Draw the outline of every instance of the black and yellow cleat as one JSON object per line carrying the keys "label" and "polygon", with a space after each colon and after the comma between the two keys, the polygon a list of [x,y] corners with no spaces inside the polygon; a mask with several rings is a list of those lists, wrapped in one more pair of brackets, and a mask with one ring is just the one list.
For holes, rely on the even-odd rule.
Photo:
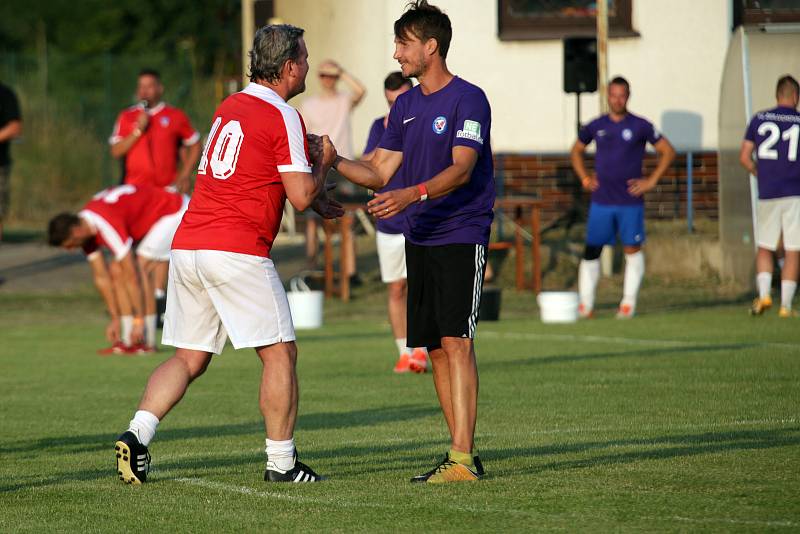
{"label": "black and yellow cleat", "polygon": [[755,298],[751,306],[750,311],[750,315],[755,316],[762,315],[766,311],[772,307],[772,300],[770,296],[763,298]]}
{"label": "black and yellow cleat", "polygon": [[146,482],[147,475],[149,470],[151,458],[147,447],[141,444],[135,434],[130,431],[125,431],[117,440],[115,444],[115,451],[117,471],[119,479],[127,484],[132,484],[137,485]]}
{"label": "black and yellow cleat", "polygon": [[[481,460],[478,456],[473,456],[473,468],[469,467],[451,460],[447,452],[444,458],[434,469],[414,477],[410,481],[413,483],[435,483],[477,480],[483,477],[485,473]],[[447,476],[443,475],[444,471],[448,471],[452,470]]]}

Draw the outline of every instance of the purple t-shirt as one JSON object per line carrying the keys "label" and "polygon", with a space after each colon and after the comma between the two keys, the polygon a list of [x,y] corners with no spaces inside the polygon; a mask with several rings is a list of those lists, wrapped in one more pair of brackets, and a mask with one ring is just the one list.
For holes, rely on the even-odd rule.
{"label": "purple t-shirt", "polygon": [[763,200],[793,196],[800,196],[800,161],[798,161],[798,144],[800,144],[800,112],[793,108],[780,106],[769,110],[758,112],[751,120],[746,131],[745,139],[753,142],[756,147],[759,198]]}
{"label": "purple t-shirt", "polygon": [[593,139],[596,144],[595,169],[599,185],[598,190],[593,192],[591,198],[593,202],[606,205],[638,205],[644,202],[643,197],[636,197],[628,194],[628,180],[641,178],[644,152],[647,143],[655,144],[662,137],[651,123],[643,118],[627,113],[621,122],[613,122],[608,114],[601,116],[581,128],[578,137],[583,144],[588,145]]}
{"label": "purple t-shirt", "polygon": [[470,244],[488,244],[495,196],[492,155],[490,145],[491,111],[487,98],[481,89],[455,76],[445,87],[429,95],[424,95],[419,84],[398,97],[390,112],[388,126],[378,147],[403,153],[403,162],[391,181],[399,180],[398,187],[408,187],[429,180],[453,164],[452,150],[456,145],[474,149],[479,156],[468,182],[445,196],[410,205],[398,217],[405,217],[405,236],[410,242],[421,245]]}
{"label": "purple t-shirt", "polygon": [[[380,117],[374,121],[370,129],[368,139],[365,147],[363,153],[368,153],[378,148],[379,143],[385,130],[384,121],[384,117]],[[387,234],[400,234],[404,233],[404,218],[400,216],[395,216],[387,219],[376,219],[376,227],[378,231]],[[383,189],[378,192],[385,192],[400,188],[399,181],[396,174]]]}

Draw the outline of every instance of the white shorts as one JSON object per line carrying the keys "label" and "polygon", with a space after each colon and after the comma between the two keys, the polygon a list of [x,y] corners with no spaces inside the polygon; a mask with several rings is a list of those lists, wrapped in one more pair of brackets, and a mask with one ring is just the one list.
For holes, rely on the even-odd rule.
{"label": "white shorts", "polygon": [[757,218],[758,246],[765,249],[775,251],[778,244],[782,234],[784,250],[795,251],[800,250],[800,196],[759,200],[757,206]]}
{"label": "white shorts", "polygon": [[296,340],[287,298],[278,274],[271,259],[257,256],[230,252],[209,250],[173,250],[171,254],[162,344],[220,354],[229,335],[235,349],[264,346]]}
{"label": "white shorts", "polygon": [[171,245],[175,233],[189,204],[189,197],[184,195],[184,201],[180,210],[172,214],[161,217],[151,228],[138,245],[136,250],[136,254],[146,259],[158,261],[169,261]]}
{"label": "white shorts", "polygon": [[405,250],[405,240],[403,234],[389,234],[378,231],[376,233],[376,241],[380,267],[381,278],[384,283],[389,283],[407,278]]}

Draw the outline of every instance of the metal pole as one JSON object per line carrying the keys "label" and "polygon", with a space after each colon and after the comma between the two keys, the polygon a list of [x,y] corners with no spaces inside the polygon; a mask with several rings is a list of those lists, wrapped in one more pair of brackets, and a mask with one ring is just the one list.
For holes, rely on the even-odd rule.
{"label": "metal pole", "polygon": [[252,45],[255,29],[254,0],[241,0],[241,25],[242,47],[242,83],[244,88],[249,82],[249,78],[248,74],[249,66],[249,51]]}
{"label": "metal pole", "polygon": [[608,67],[607,61],[608,55],[608,0],[597,0],[597,55],[599,108],[602,114],[607,113],[607,89]]}
{"label": "metal pole", "polygon": [[576,95],[576,135],[580,135],[581,125],[581,102],[580,98],[581,94],[579,91]]}
{"label": "metal pole", "polygon": [[687,175],[687,217],[688,233],[693,233],[693,154],[690,150],[686,155]]}

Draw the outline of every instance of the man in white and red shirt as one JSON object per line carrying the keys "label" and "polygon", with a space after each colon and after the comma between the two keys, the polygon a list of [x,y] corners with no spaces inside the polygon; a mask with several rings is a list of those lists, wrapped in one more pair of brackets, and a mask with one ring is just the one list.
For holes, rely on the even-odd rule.
{"label": "man in white and red shirt", "polygon": [[172,243],[163,343],[177,346],[175,356],[154,370],[129,428],[116,441],[117,472],[123,482],[137,484],[146,481],[149,453],[147,448],[159,422],[183,396],[189,384],[205,371],[213,355],[222,353],[227,337],[236,349],[254,347],[263,363],[260,404],[266,427],[267,481],[316,482],[321,477],[297,459],[293,436],[298,397],[295,335],[286,295],[269,253],[278,230],[286,199],[300,212],[311,206],[323,217],[332,218],[343,214],[342,207],[326,198],[325,177],[336,154],[328,138],[312,137],[311,156],[301,115],[285,102],[305,90],[308,56],[301,29],[288,25],[270,25],[257,30],[251,55],[251,83],[242,91],[227,98],[217,109],[198,169],[198,177],[193,198]]}
{"label": "man in white and red shirt", "polygon": [[137,84],[136,97],[139,103],[124,110],[119,114],[109,141],[112,157],[123,160],[123,184],[150,185],[161,187],[174,186],[179,192],[188,193],[190,189],[190,176],[200,152],[200,135],[192,126],[188,117],[180,109],[167,105],[161,100],[164,89],[157,71],[147,69],[140,72]]}
{"label": "man in white and red shirt", "polygon": [[[151,186],[135,186],[127,184],[104,190],[95,195],[77,214],[63,213],[53,218],[49,226],[49,244],[70,250],[80,248],[84,251],[91,266],[95,283],[107,306],[111,319],[105,334],[113,344],[112,348],[101,353],[151,352],[155,350],[156,334],[155,272],[158,265],[168,262],[171,241],[188,204],[188,198],[180,194]],[[106,265],[101,248],[108,248],[113,258],[109,269]]]}

